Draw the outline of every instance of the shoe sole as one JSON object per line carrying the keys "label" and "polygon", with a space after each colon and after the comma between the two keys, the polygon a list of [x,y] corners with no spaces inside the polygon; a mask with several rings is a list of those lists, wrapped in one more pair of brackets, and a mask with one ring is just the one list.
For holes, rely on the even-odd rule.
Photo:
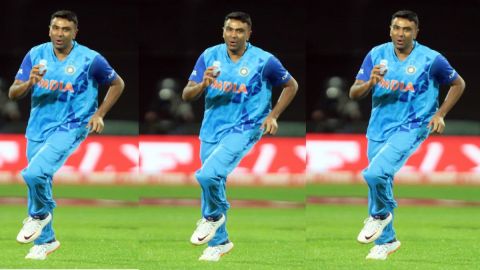
{"label": "shoe sole", "polygon": [[55,248],[46,253],[46,255],[44,259],[28,258],[27,257],[24,259],[37,260],[43,260],[47,259],[48,255],[52,254],[52,253],[60,248],[61,244],[59,241],[59,245]]}
{"label": "shoe sole", "polygon": [[46,253],[47,257],[49,255],[60,248],[61,244],[59,241],[59,245],[54,249]]}
{"label": "shoe sole", "polygon": [[364,238],[357,237],[357,241],[362,244],[368,244],[373,242],[379,238],[383,232],[384,228],[390,224],[393,218],[392,219],[391,212],[389,216],[387,219],[391,219],[385,225],[382,229],[379,230],[368,239],[364,239]]}
{"label": "shoe sole", "polygon": [[232,247],[227,251],[221,254],[219,260],[215,261],[211,260],[199,259],[199,261],[215,262],[217,262],[225,255],[229,253],[233,250],[234,246],[233,244]]}
{"label": "shoe sole", "polygon": [[21,244],[26,244],[30,243],[34,241],[40,236],[42,232],[44,227],[52,220],[51,214],[49,214],[48,221],[40,230],[35,233],[27,240],[22,240],[25,238],[22,235],[20,239],[19,238],[17,235],[16,241]]}
{"label": "shoe sole", "polygon": [[373,260],[386,260],[390,254],[391,254],[397,251],[401,246],[401,242],[398,247],[391,251],[387,253],[387,257],[383,259],[377,258],[372,258],[366,257],[366,259]]}

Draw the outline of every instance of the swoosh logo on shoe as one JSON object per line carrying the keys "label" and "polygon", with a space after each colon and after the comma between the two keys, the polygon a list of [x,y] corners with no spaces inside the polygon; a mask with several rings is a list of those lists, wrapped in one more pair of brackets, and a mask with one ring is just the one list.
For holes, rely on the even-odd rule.
{"label": "swoosh logo on shoe", "polygon": [[374,236],[375,234],[370,235],[372,236],[365,236],[365,239],[368,240]]}
{"label": "swoosh logo on shoe", "polygon": [[208,236],[206,236],[202,238],[198,237],[198,239],[197,237],[198,241],[202,241]]}
{"label": "swoosh logo on shoe", "polygon": [[26,240],[28,240],[36,233],[34,233],[29,236],[24,236],[25,241]]}

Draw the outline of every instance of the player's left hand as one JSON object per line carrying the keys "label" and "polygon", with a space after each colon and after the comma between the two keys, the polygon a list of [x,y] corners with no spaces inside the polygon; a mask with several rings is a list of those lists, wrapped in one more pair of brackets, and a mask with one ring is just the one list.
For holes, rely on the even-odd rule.
{"label": "player's left hand", "polygon": [[103,119],[102,117],[95,114],[95,115],[92,116],[87,125],[87,128],[89,128],[91,134],[93,132],[97,133],[101,133],[102,132],[104,128],[104,124]]}
{"label": "player's left hand", "polygon": [[260,128],[265,130],[264,131],[263,134],[268,134],[275,135],[278,129],[278,125],[276,120],[277,119],[271,116],[267,116],[267,117],[263,123],[262,124]]}
{"label": "player's left hand", "polygon": [[444,132],[445,126],[444,118],[442,116],[435,114],[430,121],[427,127],[429,128],[431,133],[436,133],[440,134]]}

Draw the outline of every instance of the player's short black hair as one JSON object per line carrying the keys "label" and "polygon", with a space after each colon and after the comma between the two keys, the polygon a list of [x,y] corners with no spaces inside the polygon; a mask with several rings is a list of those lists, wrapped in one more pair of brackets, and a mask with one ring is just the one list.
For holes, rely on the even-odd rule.
{"label": "player's short black hair", "polygon": [[396,18],[402,18],[412,21],[416,24],[417,28],[419,28],[419,21],[418,16],[415,12],[408,10],[399,10],[392,15],[391,21]]}
{"label": "player's short black hair", "polygon": [[244,12],[238,11],[234,11],[236,12],[232,12],[226,15],[224,22],[228,20],[229,19],[233,19],[242,21],[242,22],[247,24],[251,29],[252,25],[252,21],[250,15]]}
{"label": "player's short black hair", "polygon": [[51,21],[55,18],[62,18],[73,22],[78,28],[78,22],[77,15],[73,12],[69,10],[61,10],[54,12],[51,16]]}

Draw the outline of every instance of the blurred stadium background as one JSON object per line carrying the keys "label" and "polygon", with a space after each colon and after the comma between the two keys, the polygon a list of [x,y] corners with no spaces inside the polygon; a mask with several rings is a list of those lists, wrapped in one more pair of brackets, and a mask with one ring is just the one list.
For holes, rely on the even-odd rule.
{"label": "blurred stadium background", "polygon": [[[480,207],[480,115],[476,101],[480,98],[476,64],[480,59],[480,51],[477,46],[478,38],[472,34],[478,26],[479,1],[388,1],[372,0],[327,2],[318,10],[316,1],[308,0],[307,5],[307,89],[306,112],[307,133],[306,140],[307,151],[306,188],[306,269],[474,269],[480,260],[473,252],[465,251],[478,248],[477,232],[480,225],[479,215]],[[465,80],[467,87],[462,97],[446,118],[445,135],[429,137],[395,177],[394,194],[399,206],[395,211],[395,222],[396,236],[402,243],[402,248],[386,261],[374,262],[364,259],[372,245],[358,245],[354,239],[362,226],[362,222],[368,215],[367,199],[368,189],[359,172],[367,166],[365,134],[371,110],[371,96],[359,101],[353,101],[348,98],[348,91],[365,56],[373,46],[390,41],[389,24],[392,14],[399,9],[411,9],[419,14],[420,26],[418,41],[442,53]],[[441,91],[439,102],[443,101],[448,90],[444,87]]]}
{"label": "blurred stadium background", "polygon": [[[75,222],[76,215],[87,213],[91,227],[73,238],[66,234],[60,235],[67,243],[87,239],[90,246],[70,253],[65,249],[49,267],[138,267],[142,269],[165,269],[208,268],[195,262],[201,250],[185,248],[185,244],[198,216],[199,188],[191,174],[200,167],[198,133],[203,113],[203,99],[190,103],[181,102],[180,94],[198,57],[205,48],[222,42],[222,18],[230,11],[243,10],[251,14],[253,22],[252,43],[276,55],[300,84],[298,95],[281,117],[279,134],[274,137],[265,137],[246,157],[229,179],[228,195],[233,204],[231,233],[239,247],[237,254],[226,258],[223,269],[277,269],[316,269],[320,266],[330,269],[363,269],[364,250],[352,248],[352,242],[363,217],[365,201],[355,200],[366,197],[367,189],[358,175],[366,164],[366,143],[364,135],[371,107],[369,97],[356,103],[347,99],[348,90],[365,55],[372,46],[388,41],[388,25],[392,12],[402,8],[414,9],[420,17],[419,41],[443,53],[467,82],[467,88],[462,98],[448,116],[446,135],[432,136],[410,160],[399,175],[395,192],[399,198],[446,199],[473,202],[474,208],[461,208],[466,214],[455,222],[441,225],[451,229],[466,223],[465,231],[475,233],[479,223],[470,217],[478,215],[480,160],[480,116],[475,102],[480,98],[479,83],[475,77],[476,63],[480,58],[476,33],[480,1],[404,1],[397,3],[375,0],[348,1],[322,3],[320,9],[314,0],[243,1],[235,3],[206,0],[165,0],[73,1],[63,4],[23,0],[1,3],[6,11],[0,18],[0,32],[5,39],[0,45],[0,175],[1,220],[14,220],[0,236],[0,245],[9,249],[24,212],[25,201],[9,201],[4,198],[25,198],[25,186],[17,174],[26,165],[24,132],[30,105],[28,98],[15,103],[7,102],[6,93],[25,54],[34,45],[48,41],[48,24],[50,14],[61,7],[77,11],[80,20],[78,41],[102,53],[126,82],[125,93],[106,118],[105,134],[89,137],[56,176],[54,190],[57,198],[93,200],[107,203],[122,201],[113,213],[108,205],[95,211],[87,207],[58,208],[60,232]],[[282,201],[279,209],[238,209],[242,201]],[[316,198],[354,198],[353,205],[338,206],[339,202],[323,201],[317,206]],[[126,240],[139,247],[127,263],[122,247]],[[116,232],[102,219],[111,214],[111,220],[128,215]],[[95,246],[97,240],[104,238],[105,231],[111,233],[112,247]],[[24,251],[15,248],[4,254],[1,261],[20,256]],[[13,261],[0,267],[33,267]],[[419,263],[412,253],[404,260]],[[275,89],[273,103],[278,97],[281,89]],[[130,237],[132,230],[138,233],[134,242]],[[84,256],[84,264],[71,259]],[[465,258],[460,255],[447,253],[450,257]],[[421,269],[438,269],[429,264]],[[257,254],[263,254],[262,260],[255,260]],[[406,269],[404,263],[393,269]],[[337,224],[348,224],[348,230]],[[100,91],[100,101],[106,91]],[[111,258],[123,258],[113,263]],[[431,240],[439,235],[432,233]]]}
{"label": "blurred stadium background", "polygon": [[[100,136],[90,136],[80,149],[73,154],[66,165],[59,171],[58,182],[84,183],[89,182],[118,182],[125,178],[125,182],[132,181],[129,175],[138,172],[138,137],[139,87],[138,65],[137,6],[131,1],[118,1],[112,7],[113,1],[100,2],[88,1],[74,1],[61,5],[46,2],[26,1],[8,1],[2,4],[7,11],[1,18],[2,36],[8,37],[8,42],[2,42],[0,50],[1,57],[0,70],[0,182],[9,183],[24,183],[16,174],[26,165],[24,133],[30,110],[30,96],[16,102],[8,101],[8,88],[13,83],[15,75],[25,55],[33,46],[50,41],[48,30],[51,14],[58,9],[71,9],[77,13],[79,20],[79,31],[76,41],[101,53],[111,65],[124,79],[126,83],[125,91],[117,103],[105,118],[105,133]],[[99,103],[103,100],[108,87],[102,87],[99,92]],[[118,181],[111,178],[117,175],[120,176]],[[116,12],[110,12],[114,8]]]}
{"label": "blurred stadium background", "polygon": [[[322,29],[320,36],[318,31],[308,31],[307,42],[307,90],[306,117],[307,123],[308,181],[315,183],[335,182],[364,183],[358,174],[367,164],[365,134],[371,110],[371,96],[359,101],[353,101],[348,98],[348,91],[365,56],[373,46],[390,41],[389,32],[389,24],[392,13],[400,9],[411,9],[419,14],[420,30],[417,41],[442,53],[465,80],[467,87],[462,97],[446,118],[446,127],[445,134],[441,136],[431,136],[404,166],[396,179],[397,183],[480,184],[480,115],[476,105],[480,95],[479,88],[480,84],[476,78],[476,63],[480,58],[480,52],[476,45],[477,38],[469,34],[477,29],[477,12],[480,8],[480,1],[403,1],[399,3],[372,0],[364,1],[345,1],[341,9],[335,4],[325,5],[326,12],[320,18],[308,16],[308,29]],[[446,96],[448,88],[443,86],[439,97],[440,104]],[[449,17],[452,10],[455,10],[455,16]],[[309,1],[309,5],[313,5],[313,1]]]}
{"label": "blurred stadium background", "polygon": [[[161,21],[170,23],[176,27],[164,27],[160,33],[155,35],[145,34],[140,40],[140,83],[142,91],[140,98],[140,138],[141,170],[149,175],[145,181],[169,184],[197,184],[192,175],[200,166],[198,134],[203,116],[204,106],[203,97],[195,102],[189,103],[181,101],[181,93],[189,78],[197,59],[206,48],[223,42],[222,31],[224,16],[232,11],[243,10],[250,14],[253,22],[251,43],[276,55],[298,82],[300,90],[290,106],[282,115],[279,122],[279,132],[277,136],[265,138],[249,153],[229,179],[229,185],[267,185],[286,186],[291,185],[302,186],[304,182],[305,160],[305,112],[304,107],[306,94],[305,63],[305,34],[303,30],[306,18],[304,5],[290,1],[244,1],[238,5],[226,2],[198,1],[168,1],[165,7],[173,12],[164,12]],[[158,21],[157,10],[153,1],[140,7],[140,25],[158,27],[163,27]],[[276,88],[273,92],[272,102],[274,105],[282,89]]]}
{"label": "blurred stadium background", "polygon": [[[198,57],[208,47],[222,42],[223,17],[234,9],[249,12],[253,20],[252,43],[276,55],[299,83],[300,92],[281,118],[279,136],[264,138],[245,159],[230,179],[229,198],[235,210],[230,212],[232,240],[241,247],[237,256],[223,269],[238,269],[238,262],[246,269],[258,268],[259,262],[249,258],[259,252],[268,263],[263,269],[278,269],[285,265],[290,269],[302,269],[304,244],[305,118],[306,79],[305,50],[305,7],[302,1],[245,1],[237,5],[227,2],[193,0],[91,1],[70,1],[64,4],[22,0],[5,2],[6,14],[0,18],[2,25],[1,34],[9,39],[0,45],[0,69],[2,102],[8,102],[5,97],[24,56],[33,45],[49,41],[48,32],[49,15],[58,9],[73,9],[79,16],[79,42],[102,53],[127,83],[124,94],[106,117],[104,134],[89,137],[71,157],[55,176],[54,194],[59,206],[56,211],[56,232],[65,247],[40,266],[24,261],[25,246],[15,245],[12,240],[26,211],[26,188],[18,173],[26,165],[24,132],[30,105],[29,98],[8,104],[9,112],[2,103],[2,119],[0,129],[0,219],[9,221],[0,235],[0,245],[10,251],[0,256],[0,268],[27,268],[41,266],[45,268],[89,267],[159,269],[206,269],[206,265],[199,265],[197,260],[202,250],[185,247],[199,214],[200,189],[192,175],[200,166],[198,134],[203,113],[203,100],[184,104],[179,98]],[[76,217],[86,215],[84,229],[74,233],[70,228]],[[286,245],[279,249],[272,249],[271,234]],[[275,89],[272,103],[276,102],[281,89]],[[294,236],[284,235],[285,230],[299,232]],[[259,212],[263,218],[250,219]],[[111,225],[116,216],[122,221]],[[100,91],[99,100],[103,99],[105,91]],[[297,250],[294,260],[291,249]]]}

